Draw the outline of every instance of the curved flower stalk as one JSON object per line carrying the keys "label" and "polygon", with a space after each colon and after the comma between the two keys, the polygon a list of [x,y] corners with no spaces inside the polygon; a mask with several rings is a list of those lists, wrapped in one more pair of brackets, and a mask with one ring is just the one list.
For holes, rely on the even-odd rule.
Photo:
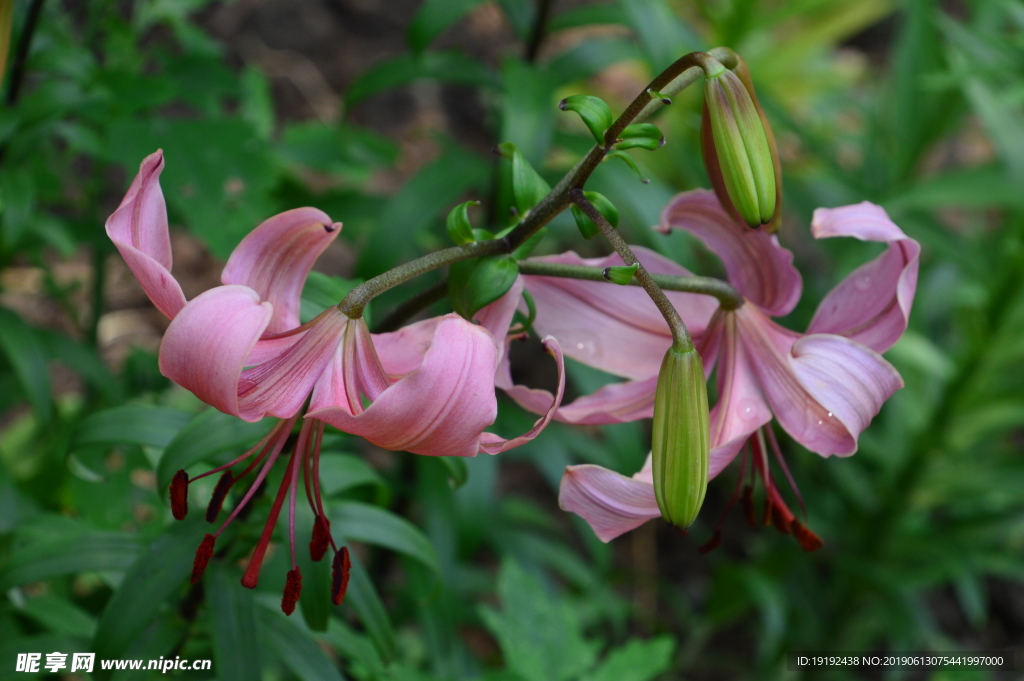
{"label": "curved flower stalk", "polygon": [[[811,230],[816,238],[847,236],[889,244],[884,254],[857,269],[824,298],[805,334],[784,329],[770,318],[790,313],[801,295],[801,277],[792,265],[792,254],[778,245],[777,237],[740,225],[724,211],[713,193],[699,190],[680,194],[662,211],[661,230],[686,229],[721,258],[731,284],[744,295],[744,303],[735,309],[717,308],[696,343],[709,374],[717,362],[718,401],[710,413],[711,430],[710,478],[718,474],[750,442],[753,475],[763,478],[766,489],[765,519],[786,532],[793,532],[808,551],[821,546],[821,541],[798,521],[782,499],[769,471],[768,450],[774,453],[786,476],[790,478],[769,424],[773,417],[796,440],[821,456],[854,454],[858,436],[902,383],[900,376],[881,356],[905,331],[916,286],[920,245],[905,236],[880,207],[868,203],[815,211]],[[568,467],[560,490],[560,506],[584,517],[605,542],[660,514],[646,468],[631,479],[591,464]],[[604,325],[614,325],[624,305],[620,289],[581,284],[579,289],[595,312],[585,333],[601,335]],[[644,378],[637,375],[632,385],[638,400],[643,396]],[[612,400],[595,393],[590,402],[609,404]],[[741,497],[749,504],[753,494],[749,484]],[[612,365],[591,360],[590,364],[606,370]],[[536,286],[527,281],[527,288],[538,297]],[[577,359],[571,344],[566,354]]]}
{"label": "curved flower stalk", "polygon": [[[251,422],[270,416],[281,420],[262,441],[237,459],[190,480],[185,471],[178,471],[170,489],[173,514],[180,520],[187,512],[188,484],[201,477],[222,473],[206,513],[209,522],[214,522],[232,485],[259,469],[244,496],[217,531],[206,536],[197,551],[192,579],[198,581],[212,555],[217,538],[251,499],[283,452],[295,426],[301,421],[300,433],[261,536],[242,581],[246,587],[255,588],[261,565],[282,508],[287,498],[291,563],[281,608],[290,615],[302,589],[295,547],[295,516],[299,475],[315,518],[310,553],[313,560],[321,560],[330,544],[334,554],[333,601],[342,601],[348,577],[348,552],[334,545],[320,492],[318,470],[322,437],[326,423],[385,448],[435,456],[474,456],[479,452],[498,453],[532,439],[550,421],[561,399],[562,387],[531,432],[509,441],[486,431],[498,413],[493,378],[512,314],[489,313],[485,328],[451,314],[373,339],[363,319],[350,319],[334,306],[305,325],[298,324],[300,293],[315,260],[342,228],[317,209],[300,208],[269,218],[248,235],[232,253],[222,275],[223,284],[187,301],[172,274],[166,208],[158,181],[164,160],[159,150],[145,159],[122,204],[106,223],[107,232],[155,305],[171,319],[160,348],[159,363],[163,374],[217,409]],[[551,339],[547,343],[563,374],[559,345]]]}

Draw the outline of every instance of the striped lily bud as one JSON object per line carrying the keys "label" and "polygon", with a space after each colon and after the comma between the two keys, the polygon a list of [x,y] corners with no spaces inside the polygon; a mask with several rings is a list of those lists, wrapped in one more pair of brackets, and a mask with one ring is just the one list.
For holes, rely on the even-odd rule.
{"label": "striped lily bud", "polygon": [[705,71],[705,97],[701,135],[704,160],[715,191],[724,207],[741,221],[754,228],[774,222],[779,204],[777,193],[776,157],[774,139],[766,129],[766,121],[752,97],[750,90],[740,76],[714,61]]}
{"label": "striped lily bud", "polygon": [[656,387],[653,424],[652,453],[652,472],[655,496],[663,518],[677,528],[685,529],[693,522],[703,504],[708,480],[709,452],[709,416],[704,372],[700,356],[694,348],[684,353],[669,347],[662,363]]}

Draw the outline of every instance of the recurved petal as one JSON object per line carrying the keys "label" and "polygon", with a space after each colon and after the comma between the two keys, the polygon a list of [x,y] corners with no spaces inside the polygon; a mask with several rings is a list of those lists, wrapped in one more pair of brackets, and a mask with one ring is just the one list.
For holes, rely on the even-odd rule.
{"label": "recurved petal", "polygon": [[[663,318],[642,288],[554,277],[525,276],[526,291],[532,293],[538,315],[534,325],[538,333],[557,337],[567,356],[615,375],[633,379],[644,379],[657,374],[665,351],[671,343],[670,332]],[[700,336],[718,304],[712,297],[668,291],[667,295],[682,316],[693,336]],[[638,258],[651,273],[683,276],[690,274],[685,268],[647,249],[634,247]],[[605,268],[624,264],[618,255],[586,260],[572,251],[563,254],[537,259],[541,261]]]}
{"label": "recurved petal", "polygon": [[725,212],[714,193],[706,190],[695,190],[679,194],[663,209],[659,229],[667,234],[672,228],[683,229],[693,234],[720,258],[726,270],[729,282],[749,300],[773,317],[788,314],[799,300],[802,289],[801,274],[792,266],[793,254],[779,245],[777,237],[760,230],[755,230],[738,223]]}
{"label": "recurved petal", "polygon": [[607,542],[630,530],[634,529],[645,522],[661,515],[655,498],[653,484],[648,480],[627,477],[596,465],[585,464],[567,467],[561,482],[559,494],[559,507],[580,516],[588,523],[601,541]]}
{"label": "recurved petal", "polygon": [[858,435],[879,410],[882,404],[902,383],[897,372],[874,351],[849,339],[833,335],[801,336],[778,326],[753,307],[743,306],[736,311],[739,335],[764,394],[777,420],[791,436],[811,451],[827,456],[832,454],[847,455],[856,452]]}
{"label": "recurved petal", "polygon": [[[554,414],[555,420],[576,425],[603,425],[628,422],[652,417],[657,375],[642,380],[608,384],[590,395],[581,397],[569,404],[560,406]],[[510,397],[523,408],[534,413],[545,413],[552,403],[553,397],[549,391],[519,385],[501,386]]]}
{"label": "recurved petal", "polygon": [[758,428],[771,420],[772,414],[757,383],[757,379],[748,361],[746,352],[738,336],[735,316],[730,312],[719,311],[711,325],[722,326],[717,379],[718,400],[710,412],[710,434],[709,479],[715,477],[731,462],[747,439]]}
{"label": "recurved petal", "polygon": [[878,257],[855,270],[828,294],[821,303],[808,329],[808,333],[830,333],[848,337],[880,353],[889,349],[905,332],[917,285],[920,247],[917,241],[907,237],[880,206],[865,201],[859,204],[832,209],[817,208],[812,221],[812,233],[817,238],[851,236],[862,240],[888,242],[888,249]]}
{"label": "recurved petal", "polygon": [[547,409],[542,412],[542,417],[536,421],[531,429],[523,435],[507,440],[495,434],[486,432],[481,435],[480,442],[480,453],[497,454],[522,445],[534,439],[548,424],[554,416],[560,405],[564,394],[565,383],[564,362],[560,346],[556,339],[549,336],[544,339],[543,343],[546,351],[554,357],[557,363],[558,379],[557,391],[548,404]]}
{"label": "recurved petal", "polygon": [[106,221],[106,233],[113,242],[150,299],[166,316],[173,319],[186,303],[184,295],[178,283],[171,274],[172,259],[165,200],[159,182],[164,163],[162,151],[158,150],[144,159],[137,174],[118,208]]}
{"label": "recurved petal", "polygon": [[247,287],[234,285],[216,287],[201,294],[184,307],[172,321],[164,335],[159,352],[159,365],[163,375],[194,393],[203,401],[228,414],[240,416],[238,401],[238,383],[247,359],[272,316],[272,306],[260,300],[259,294]]}
{"label": "recurved petal", "polygon": [[267,329],[270,334],[282,333],[299,326],[300,295],[307,276],[317,258],[337,236],[341,228],[341,223],[332,223],[329,217],[320,210],[308,207],[290,210],[268,218],[242,240],[232,253],[223,271],[221,279],[224,284],[241,284],[256,290],[263,299],[273,304],[274,315]]}
{"label": "recurved petal", "polygon": [[[495,344],[489,332],[455,315],[449,315],[438,321],[435,333],[419,367],[376,395],[369,395],[374,401],[360,413],[349,404],[338,404],[340,396],[353,391],[352,384],[344,385],[344,373],[360,370],[353,364],[366,361],[366,357],[348,362],[338,371],[336,361],[317,387],[308,416],[325,421],[346,432],[361,436],[381,447],[392,450],[406,450],[417,454],[447,456],[474,456],[478,454],[481,432],[496,419],[497,405],[493,384],[496,361]],[[334,404],[324,396],[334,396]],[[335,385],[323,385],[328,380]]]}

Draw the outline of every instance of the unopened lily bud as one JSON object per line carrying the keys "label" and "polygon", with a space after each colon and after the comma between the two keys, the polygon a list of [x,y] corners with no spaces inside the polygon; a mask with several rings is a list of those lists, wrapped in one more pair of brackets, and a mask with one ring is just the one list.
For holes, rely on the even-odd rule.
{"label": "unopened lily bud", "polygon": [[715,61],[705,69],[705,97],[702,126],[702,149],[706,166],[717,196],[728,211],[750,226],[756,228],[763,224],[772,223],[776,215],[777,201],[777,183],[774,153],[764,121],[747,87],[738,75]]}
{"label": "unopened lily bud", "polygon": [[694,521],[703,503],[708,481],[709,453],[709,416],[704,372],[700,356],[694,348],[684,353],[670,347],[662,363],[656,387],[653,424],[652,453],[652,471],[655,496],[663,518],[677,528],[685,529]]}

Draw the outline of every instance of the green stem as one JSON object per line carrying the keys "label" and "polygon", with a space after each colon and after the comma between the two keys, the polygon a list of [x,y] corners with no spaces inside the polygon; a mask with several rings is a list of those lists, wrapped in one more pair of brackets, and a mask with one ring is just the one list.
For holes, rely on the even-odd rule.
{"label": "green stem", "polygon": [[628,266],[637,265],[635,277],[658,308],[669,327],[673,337],[673,349],[679,352],[690,352],[695,348],[682,318],[662,290],[638,260],[632,251],[615,229],[593,205],[586,198],[581,188],[571,190],[571,199],[595,224]]}
{"label": "green stem", "polygon": [[[647,273],[660,289],[708,295],[717,298],[724,310],[733,310],[741,306],[744,301],[742,295],[728,283],[722,280],[710,277],[661,275]],[[609,283],[602,268],[531,260],[518,261],[520,274],[528,275],[570,278]],[[642,286],[635,277],[628,285]]]}
{"label": "green stem", "polygon": [[337,306],[350,318],[360,317],[365,307],[374,297],[395,286],[431,270],[473,257],[511,253],[571,204],[570,192],[583,186],[595,169],[613,149],[618,136],[629,124],[644,120],[664,105],[660,98],[651,94],[651,90],[670,97],[697,81],[708,58],[714,58],[732,69],[738,62],[735,54],[730,48],[718,47],[707,53],[691,53],[683,56],[655,78],[626,109],[606,132],[604,145],[596,145],[524,218],[506,237],[447,249],[430,254],[404,264],[365,282],[351,291]]}
{"label": "green stem", "polygon": [[360,318],[365,307],[373,298],[387,290],[427,272],[451,264],[476,257],[496,255],[510,252],[512,250],[506,238],[483,241],[452,247],[426,255],[396,267],[361,284],[355,288],[339,303],[338,308],[350,318],[355,319]]}

